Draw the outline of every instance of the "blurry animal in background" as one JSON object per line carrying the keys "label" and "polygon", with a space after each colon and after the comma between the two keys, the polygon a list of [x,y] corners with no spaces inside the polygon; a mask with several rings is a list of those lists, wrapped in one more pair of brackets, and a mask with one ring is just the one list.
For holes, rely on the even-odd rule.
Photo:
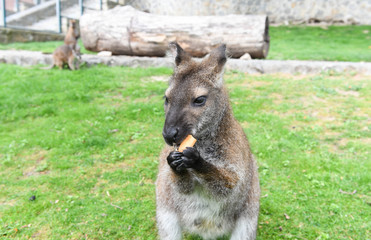
{"label": "blurry animal in background", "polygon": [[78,27],[77,29],[77,24],[76,20],[73,20],[73,19],[69,21],[69,27],[64,40],[65,45],[69,45],[70,46],[74,49],[76,49],[77,41],[79,37],[80,37]]}
{"label": "blurry animal in background", "polygon": [[52,58],[53,56],[53,62],[51,66],[43,69],[50,69],[54,67],[55,66],[59,67],[59,69],[63,69],[66,64],[68,65],[69,69],[74,70],[79,69],[81,58],[80,48],[77,44],[75,47],[77,49],[73,49],[71,45],[68,45],[64,44],[56,49],[53,53]]}
{"label": "blurry animal in background", "polygon": [[74,70],[79,69],[81,58],[80,46],[78,45],[77,41],[79,37],[79,33],[76,20],[70,20],[69,23],[70,24],[64,40],[64,45],[60,46],[54,51],[52,56],[53,62],[51,66],[41,69],[50,69],[56,66],[60,68],[58,69],[63,69],[65,65],[68,65],[69,69]]}

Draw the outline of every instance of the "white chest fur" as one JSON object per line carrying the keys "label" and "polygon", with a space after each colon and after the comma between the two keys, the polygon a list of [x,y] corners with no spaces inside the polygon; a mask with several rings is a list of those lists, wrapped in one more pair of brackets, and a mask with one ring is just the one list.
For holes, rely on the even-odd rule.
{"label": "white chest fur", "polygon": [[178,207],[181,209],[181,220],[183,228],[188,232],[200,235],[205,239],[214,239],[217,237],[222,236],[230,232],[233,227],[233,221],[231,221],[231,216],[228,215],[228,211],[226,211],[226,202],[222,201],[216,201],[215,199],[211,199],[205,196],[197,191],[187,196],[183,203],[185,203]]}

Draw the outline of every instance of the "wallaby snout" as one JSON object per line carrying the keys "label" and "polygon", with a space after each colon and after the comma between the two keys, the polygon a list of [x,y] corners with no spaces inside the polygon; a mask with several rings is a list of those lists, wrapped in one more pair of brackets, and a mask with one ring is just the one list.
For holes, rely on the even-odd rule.
{"label": "wallaby snout", "polygon": [[178,137],[179,129],[180,128],[176,127],[172,126],[173,127],[165,127],[162,134],[167,144],[171,145],[176,142],[176,138]]}
{"label": "wallaby snout", "polygon": [[175,145],[179,145],[186,137],[187,135],[191,134],[190,130],[187,126],[186,117],[181,115],[179,110],[170,108],[168,113],[167,113],[165,122],[163,130],[163,136],[166,143],[171,146]]}

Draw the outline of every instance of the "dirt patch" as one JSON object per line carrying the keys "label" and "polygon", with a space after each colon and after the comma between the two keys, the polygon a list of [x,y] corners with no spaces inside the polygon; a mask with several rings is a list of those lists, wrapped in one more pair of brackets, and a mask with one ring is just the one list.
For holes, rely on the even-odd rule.
{"label": "dirt patch", "polygon": [[0,202],[0,206],[15,206],[16,202],[16,199],[12,199],[10,200],[2,201]]}
{"label": "dirt patch", "polygon": [[284,96],[280,94],[276,93],[273,93],[268,96],[273,99],[273,104],[278,105],[282,104],[284,101]]}
{"label": "dirt patch", "polygon": [[45,150],[40,150],[29,155],[25,156],[25,159],[30,162],[31,162],[32,165],[23,171],[23,176],[28,177],[39,175],[48,174],[49,172],[47,169],[48,165],[47,167],[46,157],[48,152]]}
{"label": "dirt patch", "polygon": [[371,138],[359,138],[361,139],[357,139],[357,141],[361,142],[363,144],[371,146]]}
{"label": "dirt patch", "polygon": [[313,74],[306,74],[308,75],[300,74],[296,74],[296,75],[285,73],[277,73],[275,74],[270,74],[270,75],[275,77],[276,78],[288,79],[293,80],[300,80],[307,79],[313,76],[317,76]]}
{"label": "dirt patch", "polygon": [[39,175],[44,175],[49,173],[49,171],[47,170],[43,171],[39,171],[38,167],[36,165],[35,167],[31,167],[27,169],[23,172],[23,176],[28,177]]}
{"label": "dirt patch", "polygon": [[111,96],[112,99],[125,100],[125,98],[124,98],[122,93],[116,93],[116,94]]}
{"label": "dirt patch", "polygon": [[359,97],[360,93],[359,95],[359,92],[353,90],[349,90],[347,91],[341,90],[336,88],[335,90],[341,95],[346,96],[350,96]]}
{"label": "dirt patch", "polygon": [[36,239],[48,239],[50,234],[51,228],[50,230],[50,226],[46,225],[42,225],[44,226],[41,226],[41,228],[39,228],[36,232],[32,234],[31,238]]}
{"label": "dirt patch", "polygon": [[144,82],[167,82],[169,80],[169,76],[167,75],[164,75],[160,76],[153,76],[140,79]]}
{"label": "dirt patch", "polygon": [[321,139],[333,139],[340,138],[338,137],[342,134],[340,132],[332,131],[326,131],[326,130],[321,134],[320,138],[321,136]]}
{"label": "dirt patch", "polygon": [[36,161],[36,163],[40,162],[40,161],[44,160],[48,152],[45,150],[41,150],[37,151],[33,153],[26,156],[25,157],[26,160],[31,161]]}
{"label": "dirt patch", "polygon": [[340,139],[338,142],[337,140],[337,145],[343,147],[347,145],[349,141],[349,139],[345,138]]}
{"label": "dirt patch", "polygon": [[262,81],[248,81],[243,85],[255,88],[260,87],[272,85],[272,82]]}

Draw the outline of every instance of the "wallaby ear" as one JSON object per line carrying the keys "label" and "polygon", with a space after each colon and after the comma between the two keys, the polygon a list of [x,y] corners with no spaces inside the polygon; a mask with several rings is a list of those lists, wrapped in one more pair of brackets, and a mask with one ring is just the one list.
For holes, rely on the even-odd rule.
{"label": "wallaby ear", "polygon": [[227,60],[226,47],[224,43],[211,51],[208,57],[203,60],[203,65],[215,74],[215,78],[216,79],[212,80],[216,87],[220,87],[222,86],[224,81],[223,79],[224,67]]}
{"label": "wallaby ear", "polygon": [[191,60],[191,56],[181,48],[179,44],[175,42],[171,42],[169,45],[169,47],[175,60],[176,67],[177,66],[181,65],[180,64],[188,61]]}
{"label": "wallaby ear", "polygon": [[213,70],[217,73],[223,72],[222,71],[227,60],[226,49],[226,44],[221,44],[221,45],[211,51],[209,57],[206,59],[205,60],[207,65],[208,65],[213,68]]}

